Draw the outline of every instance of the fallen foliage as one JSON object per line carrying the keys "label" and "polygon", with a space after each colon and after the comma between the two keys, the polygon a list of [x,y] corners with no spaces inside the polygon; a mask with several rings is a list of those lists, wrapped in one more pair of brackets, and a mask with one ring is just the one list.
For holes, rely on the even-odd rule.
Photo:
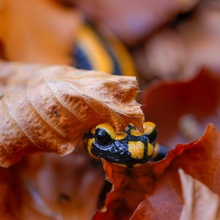
{"label": "fallen foliage", "polygon": [[[104,168],[107,174],[107,178],[113,185],[113,190],[108,195],[106,201],[106,211],[98,211],[93,219],[117,219],[118,217],[121,219],[147,219],[179,219],[184,202],[183,197],[181,183],[179,178],[178,169],[183,169],[185,173],[186,173],[202,183],[219,196],[220,194],[219,179],[220,173],[219,165],[220,151],[220,135],[214,126],[210,124],[207,128],[203,136],[198,140],[185,145],[177,145],[175,149],[169,151],[166,158],[158,162],[152,162],[138,168],[129,169],[122,167],[103,161]],[[198,202],[197,199],[201,199],[196,197],[193,202]],[[206,213],[212,210],[206,209]],[[205,198],[203,203],[207,202]]]}
{"label": "fallen foliage", "polygon": [[[98,124],[106,122],[111,123],[119,133],[126,127],[128,123],[132,123],[141,130],[144,117],[139,104],[135,100],[135,96],[138,91],[138,85],[135,77],[114,76],[103,72],[78,70],[67,66],[43,67],[18,64],[6,64],[2,63],[0,79],[4,86],[2,87],[0,103],[0,162],[1,166],[7,167],[17,161],[24,155],[33,152],[55,152],[62,155],[68,154],[73,151],[74,147],[79,147],[83,144],[82,140],[85,133]],[[7,71],[10,76],[7,81]]]}
{"label": "fallen foliage", "polygon": [[159,131],[158,140],[161,144],[163,144],[169,148],[171,148],[180,143],[186,143],[198,139],[202,134],[207,124],[212,122],[219,130],[220,110],[220,77],[219,75],[207,70],[201,70],[196,76],[186,80],[162,80],[147,86],[143,90],[141,97],[142,108],[145,114],[147,120],[155,122]]}
{"label": "fallen foliage", "polygon": [[[184,205],[181,213],[180,220],[191,219],[198,219],[205,220],[207,219],[212,220],[219,219],[220,217],[220,211],[219,196],[211,191],[210,189],[200,182],[194,179],[190,176],[186,174],[185,174],[183,170],[179,170],[184,200]],[[208,206],[208,211],[207,209]]]}

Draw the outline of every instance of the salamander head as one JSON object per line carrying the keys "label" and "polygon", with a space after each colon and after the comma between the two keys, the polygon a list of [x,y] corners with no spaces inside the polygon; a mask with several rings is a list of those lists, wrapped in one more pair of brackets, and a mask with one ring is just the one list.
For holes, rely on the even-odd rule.
{"label": "salamander head", "polygon": [[144,131],[142,134],[136,127],[131,124],[128,125],[123,132],[124,133],[117,134],[115,130],[111,125],[107,124],[101,124],[92,129],[87,135],[88,140],[87,145],[87,149],[90,155],[97,158],[103,158],[108,161],[120,165],[128,167],[136,167],[148,162],[151,158],[154,152],[155,142],[157,135],[156,127],[154,123],[150,122],[145,122],[143,125]]}

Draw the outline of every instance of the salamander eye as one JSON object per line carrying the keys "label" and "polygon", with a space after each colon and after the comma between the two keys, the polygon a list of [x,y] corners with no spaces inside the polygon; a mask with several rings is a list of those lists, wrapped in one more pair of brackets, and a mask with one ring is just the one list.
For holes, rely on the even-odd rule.
{"label": "salamander eye", "polygon": [[97,143],[104,146],[108,145],[112,143],[116,136],[116,133],[114,129],[111,125],[107,124],[101,124],[97,126],[95,130],[95,139]]}
{"label": "salamander eye", "polygon": [[95,135],[95,139],[98,144],[105,146],[111,144],[113,140],[109,134],[103,129],[98,128],[97,130],[96,128]]}
{"label": "salamander eye", "polygon": [[154,123],[150,122],[144,122],[144,126],[143,124],[144,129],[144,133],[148,135],[149,140],[151,143],[154,142],[157,136],[157,134],[156,125]]}

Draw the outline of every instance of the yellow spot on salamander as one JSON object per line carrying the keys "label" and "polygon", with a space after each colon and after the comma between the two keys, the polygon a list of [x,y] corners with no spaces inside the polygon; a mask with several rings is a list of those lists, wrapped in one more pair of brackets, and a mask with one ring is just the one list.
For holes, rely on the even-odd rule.
{"label": "yellow spot on salamander", "polygon": [[123,133],[117,134],[117,135],[115,139],[117,140],[121,140],[126,138],[127,134],[124,132]]}
{"label": "yellow spot on salamander", "polygon": [[127,168],[127,165],[118,163],[114,163],[115,165]]}
{"label": "yellow spot on salamander", "polygon": [[139,130],[135,129],[133,129],[130,131],[131,135],[132,135],[137,137],[142,135],[143,133],[142,134]]}
{"label": "yellow spot on salamander", "polygon": [[154,123],[150,122],[144,122],[143,126],[144,128],[144,133],[149,134],[151,134],[153,132],[156,127],[156,125]]}
{"label": "yellow spot on salamander", "polygon": [[[92,30],[89,26],[85,25],[84,24],[77,32],[75,37],[76,39],[77,44],[82,48],[84,52],[91,61],[92,65],[93,66],[95,70],[100,70],[100,71],[112,73],[113,71],[113,66],[112,61],[110,57],[105,49],[102,45],[99,38]],[[95,53],[93,52],[96,51]]]}
{"label": "yellow spot on salamander", "polygon": [[147,152],[148,156],[149,156],[153,155],[154,151],[154,146],[150,143],[148,143],[148,151]]}
{"label": "yellow spot on salamander", "polygon": [[99,129],[97,128],[101,129],[105,130],[111,137],[114,141],[115,139],[117,134],[114,128],[109,124],[101,124],[97,126],[96,127],[95,129]]}
{"label": "yellow spot on salamander", "polygon": [[135,159],[143,159],[144,155],[145,148],[144,144],[140,141],[131,141],[129,142],[128,143],[128,150],[131,154],[131,157]]}
{"label": "yellow spot on salamander", "polygon": [[134,164],[133,168],[137,168],[141,166],[143,166],[143,164],[137,163],[138,164]]}
{"label": "yellow spot on salamander", "polygon": [[94,138],[90,138],[92,139],[88,139],[87,148],[88,152],[92,157],[97,159],[97,157],[93,155],[91,151],[92,149],[92,145],[95,140]]}

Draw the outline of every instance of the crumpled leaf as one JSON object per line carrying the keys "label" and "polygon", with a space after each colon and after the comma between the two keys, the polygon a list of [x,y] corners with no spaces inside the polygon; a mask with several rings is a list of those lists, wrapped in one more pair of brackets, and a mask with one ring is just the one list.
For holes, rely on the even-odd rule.
{"label": "crumpled leaf", "polygon": [[100,123],[109,122],[116,128],[117,132],[121,132],[126,127],[128,123],[132,123],[141,130],[144,117],[139,105],[135,100],[135,96],[138,90],[138,85],[135,77],[114,76],[103,72],[78,70],[71,67],[65,66],[43,67],[18,64],[6,64],[2,63],[1,66],[0,80],[4,86],[2,87],[0,103],[0,165],[7,167],[20,159],[23,155],[34,152],[55,152],[63,155],[72,152],[75,146],[79,147],[83,144],[82,139],[85,133],[90,129]]}
{"label": "crumpled leaf", "polygon": [[220,196],[220,168],[220,134],[211,123],[207,128],[203,136],[198,140],[185,145],[177,145],[175,149],[169,151],[166,158],[158,162],[152,162],[144,165],[138,168],[129,169],[122,167],[103,161],[104,168],[107,174],[107,178],[113,185],[113,190],[108,195],[106,201],[106,211],[96,213],[94,219],[116,219],[116,218],[137,220],[138,219],[179,219],[183,204],[181,185],[178,172],[179,167],[185,172],[205,185],[215,193]]}
{"label": "crumpled leaf", "polygon": [[183,192],[184,202],[183,208],[180,216],[180,220],[190,219],[199,220],[208,220],[206,219],[213,220],[220,219],[220,199],[218,195],[214,193],[208,188],[203,184],[190,176],[184,173],[184,171],[180,169],[179,171],[181,182]]}
{"label": "crumpled leaf", "polygon": [[81,219],[91,219],[92,215],[96,211],[100,192],[104,183],[102,167],[96,165],[86,153],[78,152],[78,151],[61,158],[58,154],[35,154],[29,155],[14,165],[8,168],[0,168],[1,175],[0,178],[0,219],[9,220],[25,220],[23,219],[40,220]]}
{"label": "crumpled leaf", "polygon": [[152,121],[157,125],[158,133],[158,142],[170,148],[174,147],[177,143],[186,143],[197,139],[201,136],[206,125],[211,122],[220,130],[220,87],[220,76],[207,70],[201,70],[193,79],[174,81],[173,80],[167,81],[160,81],[146,87],[141,95],[141,103],[144,104],[142,108],[145,114],[146,120]]}

